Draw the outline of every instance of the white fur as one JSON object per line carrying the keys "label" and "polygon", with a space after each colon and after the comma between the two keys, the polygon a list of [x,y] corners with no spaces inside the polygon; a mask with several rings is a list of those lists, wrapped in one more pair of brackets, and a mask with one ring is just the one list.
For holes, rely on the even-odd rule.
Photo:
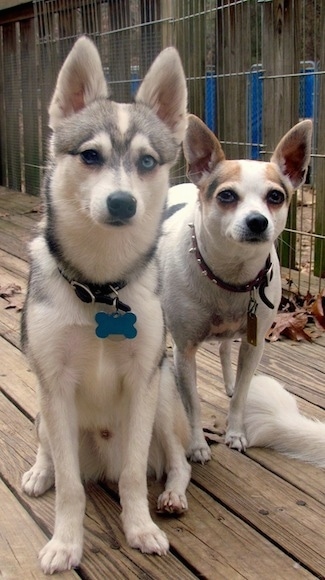
{"label": "white fur", "polygon": [[291,394],[276,380],[267,376],[259,375],[252,378],[246,402],[244,423],[248,447],[267,447],[272,448],[290,457],[302,460],[324,468],[325,464],[325,423],[308,418],[300,413],[295,397]]}
{"label": "white fur", "polygon": [[[195,354],[200,342],[214,337],[221,341],[220,355],[226,391],[231,397],[226,442],[232,449],[245,450],[247,443],[244,428],[244,409],[248,388],[263,351],[264,337],[275,316],[281,295],[280,269],[274,243],[284,228],[293,187],[303,180],[310,154],[312,125],[310,121],[303,122],[291,129],[278,145],[269,163],[245,160],[226,161],[217,137],[197,118],[190,114],[183,150],[188,163],[188,175],[194,184],[183,184],[170,189],[168,206],[183,203],[184,207],[166,220],[159,246],[159,257],[162,280],[162,301],[167,323],[174,341],[174,358],[178,384],[192,426],[192,441],[187,453],[191,459],[202,463],[210,459],[211,453],[202,433],[200,414],[200,403],[197,392]],[[238,293],[218,287],[207,276],[203,276],[195,254],[191,253],[193,228],[189,224],[194,225],[197,244],[205,262],[216,276],[229,284],[240,285],[255,279],[271,254],[272,276],[265,293],[273,305],[273,310],[261,299],[258,291]],[[246,322],[250,296],[257,301],[257,346],[251,345],[247,339]],[[231,363],[231,343],[234,338],[242,338],[235,378]],[[265,229],[255,234],[248,225],[249,219],[256,215],[265,222]],[[281,203],[275,204],[271,202],[273,194],[280,196]],[[222,196],[230,195],[231,203],[225,203]]]}
{"label": "white fur", "polygon": [[[39,496],[56,483],[56,511],[54,536],[40,553],[41,567],[46,574],[77,567],[82,556],[85,497],[82,479],[106,477],[119,483],[123,527],[128,543],[143,552],[165,554],[169,546],[166,535],[150,518],[147,496],[147,471],[159,478],[165,472],[167,476],[165,490],[158,499],[158,511],[181,513],[187,509],[186,490],[191,472],[184,453],[189,437],[188,420],[164,354],[165,349],[163,316],[157,292],[157,267],[151,256],[168,188],[168,171],[175,158],[157,165],[151,173],[139,174],[138,164],[143,155],[159,155],[145,136],[148,125],[156,124],[158,132],[165,131],[177,156],[177,143],[185,132],[186,92],[184,75],[177,52],[170,49],[158,56],[145,79],[145,86],[140,89],[141,100],[146,106],[110,104],[104,98],[107,93],[97,51],[91,41],[82,37],[75,45],[61,70],[50,109],[50,122],[54,132],[51,151],[52,157],[47,180],[47,213],[39,234],[31,244],[31,274],[28,295],[23,318],[23,336],[27,353],[39,380],[40,418],[38,428],[39,446],[35,464],[23,477],[23,490],[30,495]],[[86,304],[77,297],[72,287],[59,271],[58,266],[71,278],[71,272],[80,272],[83,280],[98,284],[127,279],[127,285],[119,291],[119,299],[128,305],[136,316],[137,337],[120,341],[121,336],[103,339],[96,337],[94,316],[100,311],[112,314],[115,308],[102,303]],[[111,195],[119,190],[130,192],[136,202],[136,214],[118,226],[110,223],[111,215],[108,205]],[[144,120],[143,137],[123,142],[133,115]],[[161,84],[169,86],[171,75],[174,81],[171,88],[172,112],[164,102],[160,108]],[[83,159],[84,151],[94,150],[100,153],[101,161],[90,167]],[[104,119],[95,136],[81,140],[100,119]],[[66,151],[70,138],[80,148],[75,151]],[[114,151],[113,142],[118,138],[122,144],[121,149]],[[114,128],[111,136],[105,128],[108,121]]]}

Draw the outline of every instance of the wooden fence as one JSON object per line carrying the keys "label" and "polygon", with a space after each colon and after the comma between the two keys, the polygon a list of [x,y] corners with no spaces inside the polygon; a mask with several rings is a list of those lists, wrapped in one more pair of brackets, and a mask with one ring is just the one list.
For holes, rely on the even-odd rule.
{"label": "wooden fence", "polygon": [[[47,125],[47,109],[59,67],[78,35],[85,32],[94,39],[100,50],[107,77],[113,86],[114,99],[129,100],[154,57],[163,47],[172,44],[178,48],[183,61],[189,87],[189,109],[204,119],[217,134],[229,158],[247,157],[267,159],[283,134],[302,117],[313,116],[315,123],[313,154],[308,192],[312,207],[311,227],[305,229],[298,203],[293,203],[281,247],[282,263],[288,267],[301,269],[301,245],[303,238],[310,243],[310,273],[325,278],[325,41],[325,3],[320,0],[179,0],[37,0],[0,11],[0,185],[34,194],[39,194],[46,159]],[[185,179],[185,168],[182,162],[176,168],[171,179],[175,182]]]}

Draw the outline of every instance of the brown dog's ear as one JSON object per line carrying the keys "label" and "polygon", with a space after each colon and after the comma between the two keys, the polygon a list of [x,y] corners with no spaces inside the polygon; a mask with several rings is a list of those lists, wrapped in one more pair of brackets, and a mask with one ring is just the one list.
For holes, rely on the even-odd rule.
{"label": "brown dog's ear", "polygon": [[296,189],[304,182],[310,158],[311,150],[312,128],[312,120],[304,120],[297,124],[290,130],[286,133],[277,146],[271,158],[271,162],[276,163],[284,175],[288,177],[293,187]]}
{"label": "brown dog's ear", "polygon": [[188,166],[187,174],[189,178],[194,184],[199,185],[202,178],[206,173],[211,173],[218,163],[226,158],[220,143],[213,133],[199,118],[191,114],[188,117],[188,125],[183,145],[184,153]]}

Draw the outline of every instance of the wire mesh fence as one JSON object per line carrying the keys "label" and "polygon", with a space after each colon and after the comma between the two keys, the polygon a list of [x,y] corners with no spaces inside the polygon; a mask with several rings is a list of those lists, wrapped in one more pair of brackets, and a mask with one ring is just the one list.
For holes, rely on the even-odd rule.
{"label": "wire mesh fence", "polygon": [[[34,0],[32,9],[0,11],[0,183],[4,186],[34,194],[39,194],[47,152],[47,109],[59,68],[75,40],[82,33],[88,34],[98,45],[107,79],[110,83],[114,99],[129,102],[151,62],[162,48],[171,44],[178,48],[184,65],[189,91],[189,111],[201,117],[218,136],[228,158],[247,158],[268,160],[275,146],[285,132],[301,118],[312,118],[314,122],[313,155],[306,185],[296,195],[292,204],[286,230],[279,244],[281,261],[289,280],[294,282],[299,290],[322,285],[322,279],[325,275],[325,64],[325,3],[319,0],[154,0]],[[176,183],[186,180],[186,166],[182,159],[172,171],[171,182]]]}

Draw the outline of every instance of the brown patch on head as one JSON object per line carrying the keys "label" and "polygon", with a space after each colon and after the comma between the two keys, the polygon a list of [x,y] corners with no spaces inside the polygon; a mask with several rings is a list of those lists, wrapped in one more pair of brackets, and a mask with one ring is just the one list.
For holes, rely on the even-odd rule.
{"label": "brown patch on head", "polygon": [[241,177],[241,169],[240,164],[236,161],[228,160],[220,162],[212,175],[208,178],[206,182],[201,184],[200,191],[200,199],[208,201],[212,199],[217,188],[229,184],[229,187],[233,187],[235,181],[239,182]]}
{"label": "brown patch on head", "polygon": [[289,203],[291,199],[293,190],[286,185],[281,177],[281,173],[277,167],[274,163],[268,163],[267,165],[266,163],[266,168],[265,172],[267,181],[270,182],[274,183],[276,185],[281,187],[284,191],[286,195],[287,199],[287,203]]}

